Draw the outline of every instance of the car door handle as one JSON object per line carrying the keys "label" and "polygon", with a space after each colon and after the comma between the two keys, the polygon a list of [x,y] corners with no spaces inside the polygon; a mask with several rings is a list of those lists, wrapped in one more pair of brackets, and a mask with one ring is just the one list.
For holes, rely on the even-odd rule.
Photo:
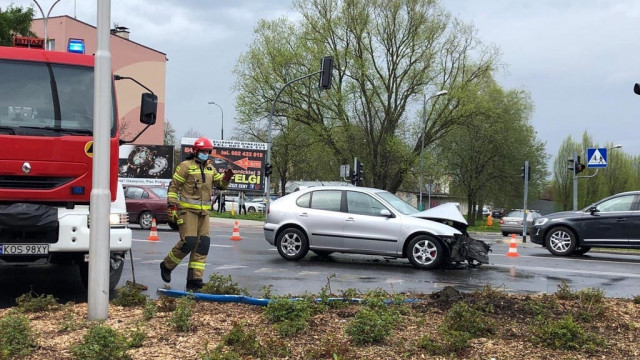
{"label": "car door handle", "polygon": [[624,222],[627,220],[624,218],[618,218],[617,217],[616,222]]}
{"label": "car door handle", "polygon": [[347,222],[354,222],[355,220],[354,218],[350,217],[344,220]]}
{"label": "car door handle", "polygon": [[303,217],[308,217],[308,214],[305,212],[302,213],[298,216]]}

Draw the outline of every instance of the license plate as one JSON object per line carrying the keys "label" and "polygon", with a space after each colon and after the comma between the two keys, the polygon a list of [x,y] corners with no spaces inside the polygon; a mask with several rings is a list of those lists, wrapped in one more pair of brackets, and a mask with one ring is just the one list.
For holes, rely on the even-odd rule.
{"label": "license plate", "polygon": [[49,253],[49,244],[2,244],[0,247],[0,255],[44,255]]}

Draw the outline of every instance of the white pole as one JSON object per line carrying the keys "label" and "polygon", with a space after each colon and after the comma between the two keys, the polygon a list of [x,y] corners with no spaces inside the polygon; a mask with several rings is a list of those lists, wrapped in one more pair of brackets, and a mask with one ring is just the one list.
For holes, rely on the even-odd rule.
{"label": "white pole", "polygon": [[45,15],[43,10],[42,8],[37,1],[38,0],[32,0],[35,2],[39,9],[43,17],[44,33],[44,49],[46,50],[50,50],[48,44],[48,35],[47,33],[48,19],[53,8],[60,0],[56,0],[52,5],[49,10],[47,14]]}
{"label": "white pole", "polygon": [[108,317],[109,278],[110,256],[110,226],[109,221],[111,196],[110,189],[110,127],[112,116],[112,85],[110,43],[110,0],[98,0],[97,13],[97,50],[95,55],[94,90],[94,120],[93,124],[94,134],[94,154],[92,168],[93,173],[92,182],[92,190],[90,196],[90,214],[91,218],[89,260],[88,303],[88,320],[102,320]]}

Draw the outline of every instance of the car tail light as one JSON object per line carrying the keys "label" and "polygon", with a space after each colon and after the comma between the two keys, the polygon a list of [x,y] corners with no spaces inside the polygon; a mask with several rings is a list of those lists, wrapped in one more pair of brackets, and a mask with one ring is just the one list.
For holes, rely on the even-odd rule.
{"label": "car tail light", "polygon": [[504,224],[504,218],[503,220],[501,217],[500,222],[501,225]]}

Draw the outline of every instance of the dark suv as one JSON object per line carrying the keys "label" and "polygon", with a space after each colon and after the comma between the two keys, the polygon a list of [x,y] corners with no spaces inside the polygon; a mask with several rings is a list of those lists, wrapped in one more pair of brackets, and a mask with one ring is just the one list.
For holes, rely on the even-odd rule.
{"label": "dark suv", "polygon": [[581,255],[589,251],[591,247],[622,248],[640,248],[640,191],[632,191],[617,194],[599,201],[579,211],[560,212],[540,217],[534,221],[530,233],[532,242],[546,247],[552,254],[560,256]]}
{"label": "dark suv", "polygon": [[496,219],[499,219],[505,216],[506,212],[507,211],[503,208],[495,208],[495,209],[491,211],[491,216]]}

